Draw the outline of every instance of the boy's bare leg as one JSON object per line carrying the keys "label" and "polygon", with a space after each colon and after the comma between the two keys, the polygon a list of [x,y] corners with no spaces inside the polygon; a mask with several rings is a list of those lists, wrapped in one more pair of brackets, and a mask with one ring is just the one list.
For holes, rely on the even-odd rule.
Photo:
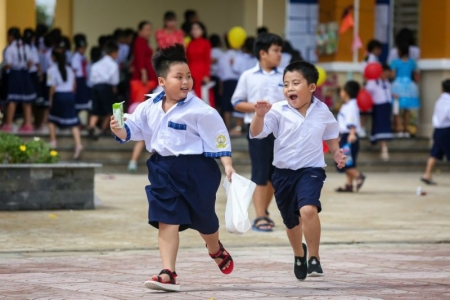
{"label": "boy's bare leg", "polygon": [[[209,254],[214,254],[218,253],[220,249],[219,242],[219,233],[217,230],[215,233],[211,234],[201,234],[200,232],[200,236],[202,237],[206,244],[208,251]],[[228,268],[231,262],[228,262],[222,269],[224,270]],[[218,265],[222,260],[222,258],[216,258],[215,260]]]}
{"label": "boy's bare leg", "polygon": [[300,217],[300,224],[291,229],[286,228],[286,232],[290,243],[294,253],[294,256],[301,257],[305,255],[303,250],[302,241],[302,222]]}
{"label": "boy's bare leg", "polygon": [[24,123],[23,125],[32,125],[32,107],[31,103],[25,103],[21,106],[23,107]]}
{"label": "boy's bare leg", "polygon": [[102,125],[102,130],[104,131],[109,130],[109,124],[111,116],[112,115],[108,115],[104,117],[103,116]]}
{"label": "boy's bare leg", "polygon": [[49,122],[48,125],[50,137],[50,140],[53,144],[53,142],[56,143],[56,128],[54,123]]}
{"label": "boy's bare leg", "polygon": [[7,109],[6,120],[4,123],[8,125],[12,125],[14,118],[15,113],[17,105],[17,103],[13,102],[9,102],[7,106]]}
{"label": "boy's bare leg", "polygon": [[433,157],[430,156],[428,159],[425,172],[422,177],[423,178],[429,180],[433,179],[432,178],[432,173],[434,169],[437,159]]}
{"label": "boy's bare leg", "polygon": [[307,205],[302,207],[301,207],[300,211],[302,224],[302,228],[304,233],[306,242],[308,249],[308,258],[315,256],[320,262],[319,249],[321,230],[321,226],[319,217],[317,207],[312,205]]}
{"label": "boy's bare leg", "polygon": [[[263,216],[267,217],[266,211],[272,199],[274,192],[273,186],[272,185],[270,181],[265,185],[257,185],[254,192],[253,196],[253,200],[257,218],[258,217],[262,217]],[[272,228],[268,224],[267,228]],[[266,222],[264,221],[259,221],[262,222]]]}
{"label": "boy's bare leg", "polygon": [[[163,265],[163,269],[168,269],[172,271],[172,272],[176,271],[175,268],[176,259],[179,246],[179,225],[175,225],[167,224],[159,222],[158,242],[161,260]],[[170,282],[170,277],[166,274],[160,275],[163,282]],[[157,276],[154,276],[154,281]]]}

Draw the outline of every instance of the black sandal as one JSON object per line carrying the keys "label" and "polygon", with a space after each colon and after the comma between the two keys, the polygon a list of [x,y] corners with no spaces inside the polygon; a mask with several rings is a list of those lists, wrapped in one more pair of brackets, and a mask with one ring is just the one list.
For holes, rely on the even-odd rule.
{"label": "black sandal", "polygon": [[360,173],[360,176],[356,179],[357,181],[356,187],[356,191],[358,192],[364,183],[364,182],[366,178],[366,176],[364,174]]}
{"label": "black sandal", "polygon": [[[273,230],[273,226],[271,223],[272,220],[267,217],[264,216],[256,218],[253,222],[252,229],[252,230],[260,232],[272,232]],[[261,221],[266,221],[266,223],[264,223],[256,224]],[[260,228],[262,227],[269,227],[267,228]]]}
{"label": "black sandal", "polygon": [[[157,276],[157,281],[152,278],[146,281],[145,284],[146,287],[153,290],[174,291],[178,291],[180,290],[180,286],[176,281],[177,273],[168,269],[163,269]],[[169,282],[164,282],[162,281],[162,277],[159,275],[162,275],[165,274],[169,276],[170,280]]]}
{"label": "black sandal", "polygon": [[437,185],[437,183],[431,179],[427,179],[422,177],[421,180],[423,182],[427,184],[428,185]]}
{"label": "black sandal", "polygon": [[339,192],[353,192],[353,185],[346,184],[344,188],[343,187],[339,187],[334,191]]}

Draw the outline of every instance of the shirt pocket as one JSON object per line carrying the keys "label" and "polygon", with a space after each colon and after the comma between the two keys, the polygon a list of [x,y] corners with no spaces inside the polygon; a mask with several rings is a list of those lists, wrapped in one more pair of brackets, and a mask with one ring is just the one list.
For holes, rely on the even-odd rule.
{"label": "shirt pocket", "polygon": [[310,123],[306,122],[302,125],[303,127],[301,133],[301,139],[305,142],[310,144],[314,146],[317,146],[322,145],[322,139],[326,126],[325,124]]}
{"label": "shirt pocket", "polygon": [[186,143],[187,125],[182,123],[177,123],[170,121],[168,123],[168,133],[166,137],[166,142],[167,144],[178,145],[176,146]]}

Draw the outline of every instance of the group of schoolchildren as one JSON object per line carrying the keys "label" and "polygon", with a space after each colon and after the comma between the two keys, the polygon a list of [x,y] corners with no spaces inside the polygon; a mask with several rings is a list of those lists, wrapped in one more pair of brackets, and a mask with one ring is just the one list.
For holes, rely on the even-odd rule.
{"label": "group of schoolchildren", "polygon": [[79,111],[88,111],[90,115],[87,127],[91,133],[96,126],[101,116],[104,120],[103,128],[108,128],[109,118],[112,112],[112,104],[115,100],[116,87],[119,82],[119,69],[117,61],[119,53],[119,45],[115,42],[106,42],[101,48],[93,47],[91,51],[91,63],[88,64],[85,54],[87,47],[86,37],[82,34],[78,34],[73,37],[74,53],[71,52],[71,41],[57,29],[47,32],[45,26],[39,25],[36,30],[26,29],[22,32],[14,26],[8,30],[8,44],[3,53],[3,59],[1,71],[1,106],[3,106],[5,115],[0,130],[7,132],[13,132],[13,126],[18,108],[22,108],[23,123],[18,131],[22,133],[32,133],[36,130],[48,125],[51,148],[57,148],[57,142],[56,129],[71,129],[75,146],[73,158],[78,159],[83,148],[81,141]]}

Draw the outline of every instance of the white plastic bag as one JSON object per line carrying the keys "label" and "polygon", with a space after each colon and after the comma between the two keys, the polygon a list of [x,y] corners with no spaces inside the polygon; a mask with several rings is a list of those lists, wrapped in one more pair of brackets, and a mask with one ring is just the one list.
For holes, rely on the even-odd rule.
{"label": "white plastic bag", "polygon": [[227,231],[234,234],[242,234],[249,230],[251,226],[248,214],[248,208],[252,199],[253,193],[256,187],[255,183],[233,172],[232,177],[232,182],[229,182],[227,178],[224,179],[223,186],[226,192],[227,198],[227,202],[225,212],[225,222]]}

